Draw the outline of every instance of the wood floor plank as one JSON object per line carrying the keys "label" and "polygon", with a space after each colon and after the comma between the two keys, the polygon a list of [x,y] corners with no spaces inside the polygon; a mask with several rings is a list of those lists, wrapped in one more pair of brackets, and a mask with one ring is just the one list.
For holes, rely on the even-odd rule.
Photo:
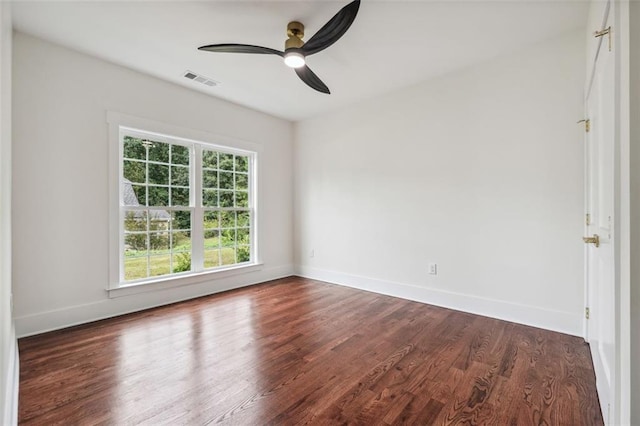
{"label": "wood floor plank", "polygon": [[19,340],[20,370],[19,423],[26,425],[76,424],[87,425],[283,425],[296,424],[417,425],[602,425],[589,349],[580,338],[493,319],[292,276],[280,280]]}

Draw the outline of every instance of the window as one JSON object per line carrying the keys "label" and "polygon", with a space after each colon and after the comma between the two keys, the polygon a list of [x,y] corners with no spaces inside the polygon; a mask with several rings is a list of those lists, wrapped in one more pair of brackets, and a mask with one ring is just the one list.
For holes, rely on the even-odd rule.
{"label": "window", "polygon": [[208,272],[212,272],[256,264],[254,172],[257,153],[217,145],[137,130],[119,126],[119,236],[119,285],[128,285]]}

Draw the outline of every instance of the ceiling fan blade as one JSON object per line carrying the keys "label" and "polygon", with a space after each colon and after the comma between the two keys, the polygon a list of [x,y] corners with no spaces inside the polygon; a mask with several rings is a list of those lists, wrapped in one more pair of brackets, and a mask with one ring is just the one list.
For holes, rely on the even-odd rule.
{"label": "ceiling fan blade", "polygon": [[318,91],[323,93],[330,94],[329,88],[322,82],[318,76],[305,65],[295,69],[296,74],[299,76],[302,81],[312,88]]}
{"label": "ceiling fan blade", "polygon": [[309,55],[314,54],[325,49],[342,37],[352,24],[357,14],[360,4],[360,0],[355,0],[345,6],[314,35],[303,45],[302,49],[305,55]]}
{"label": "ceiling fan blade", "polygon": [[215,44],[213,45],[202,46],[197,49],[200,50],[212,52],[235,53],[264,54],[275,54],[280,56],[284,56],[284,52],[269,48],[260,46],[249,45],[241,44]]}

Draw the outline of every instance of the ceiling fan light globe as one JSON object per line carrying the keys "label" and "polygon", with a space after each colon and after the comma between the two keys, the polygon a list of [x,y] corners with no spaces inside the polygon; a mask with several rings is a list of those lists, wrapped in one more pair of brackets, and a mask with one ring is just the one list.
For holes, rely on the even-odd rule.
{"label": "ceiling fan light globe", "polygon": [[284,54],[284,62],[288,67],[295,68],[299,68],[305,65],[305,56],[298,52],[289,52]]}

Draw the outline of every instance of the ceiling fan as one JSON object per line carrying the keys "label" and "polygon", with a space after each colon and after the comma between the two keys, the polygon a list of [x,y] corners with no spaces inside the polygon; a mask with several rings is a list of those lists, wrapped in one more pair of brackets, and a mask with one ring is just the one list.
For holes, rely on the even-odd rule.
{"label": "ceiling fan", "polygon": [[273,54],[283,57],[285,64],[293,68],[302,81],[312,88],[323,93],[330,94],[329,89],[315,73],[310,70],[305,61],[307,56],[320,52],[333,44],[344,35],[354,21],[360,5],[360,0],[355,0],[345,6],[305,43],[302,39],[304,35],[304,25],[298,21],[289,22],[287,29],[288,38],[285,43],[285,50],[281,51],[261,46],[238,44],[217,44],[202,46],[197,49],[212,52],[267,54]]}

